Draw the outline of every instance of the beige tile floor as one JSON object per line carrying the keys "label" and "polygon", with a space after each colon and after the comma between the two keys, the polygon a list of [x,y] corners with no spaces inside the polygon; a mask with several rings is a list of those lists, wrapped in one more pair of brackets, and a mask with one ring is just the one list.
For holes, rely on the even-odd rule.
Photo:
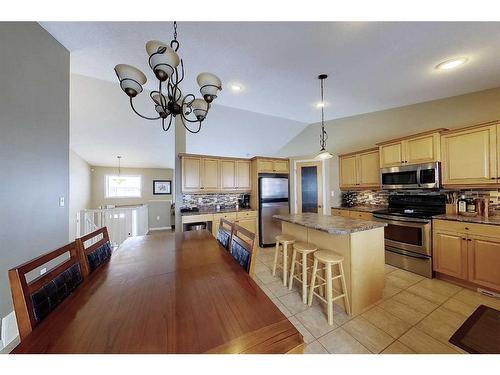
{"label": "beige tile floor", "polygon": [[334,305],[334,323],[331,327],[327,322],[323,304],[316,302],[310,307],[303,304],[300,293],[300,284],[296,281],[291,291],[283,285],[280,271],[274,278],[271,271],[274,259],[274,248],[258,248],[254,278],[262,289],[303,335],[306,344],[305,353],[312,354],[343,353],[368,353],[401,354],[410,353],[455,354],[465,352],[447,341],[450,337],[479,305],[484,304],[500,310],[500,300],[488,297],[441,280],[427,278],[387,265],[385,267],[385,286],[382,300],[356,316],[348,316],[338,305]]}

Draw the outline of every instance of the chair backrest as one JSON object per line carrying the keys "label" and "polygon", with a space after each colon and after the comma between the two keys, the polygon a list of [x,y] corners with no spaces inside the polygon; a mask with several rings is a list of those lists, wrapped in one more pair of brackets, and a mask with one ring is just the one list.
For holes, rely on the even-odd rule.
{"label": "chair backrest", "polygon": [[[77,248],[76,241],[38,257],[23,264],[9,270],[8,272],[14,306],[19,331],[21,339],[25,338],[32,330],[66,298],[70,295],[83,280],[80,260]],[[27,283],[26,274],[59,257],[69,252],[69,258],[63,262],[42,275]]]}
{"label": "chair backrest", "polygon": [[[94,272],[97,268],[111,258],[112,249],[108,234],[107,227],[103,227],[82,237],[77,239],[76,241],[79,252],[82,265],[82,269],[83,277],[87,277],[90,273]],[[93,242],[90,246],[86,247],[84,246],[87,241]],[[96,239],[100,236],[99,240]]]}
{"label": "chair backrest", "polygon": [[231,242],[232,233],[233,231],[234,223],[231,222],[223,218],[220,218],[220,222],[219,227],[217,234],[217,241],[227,250],[229,250]]}
{"label": "chair backrest", "polygon": [[231,239],[230,252],[234,259],[248,272],[250,272],[253,256],[253,251],[255,239],[255,234],[244,228],[234,223]]}

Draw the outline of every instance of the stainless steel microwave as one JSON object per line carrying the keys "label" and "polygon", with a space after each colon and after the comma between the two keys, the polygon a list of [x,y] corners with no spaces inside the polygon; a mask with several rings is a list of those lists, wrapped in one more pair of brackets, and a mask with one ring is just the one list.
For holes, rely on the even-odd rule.
{"label": "stainless steel microwave", "polygon": [[387,168],[382,168],[380,171],[380,176],[382,189],[437,189],[441,187],[441,175],[440,164],[438,161],[433,163],[419,164],[395,167]]}

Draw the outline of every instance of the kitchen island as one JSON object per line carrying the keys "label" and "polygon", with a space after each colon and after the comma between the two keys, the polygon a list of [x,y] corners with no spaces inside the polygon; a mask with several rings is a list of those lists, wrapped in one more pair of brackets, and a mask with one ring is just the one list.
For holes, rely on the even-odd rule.
{"label": "kitchen island", "polygon": [[[381,300],[384,286],[384,266],[385,262],[384,237],[384,228],[387,224],[380,222],[370,221],[334,216],[325,216],[312,213],[275,215],[274,218],[282,221],[282,233],[293,236],[297,241],[308,242],[315,245],[320,249],[331,250],[345,257],[343,265],[352,314],[360,313],[367,307]],[[341,290],[340,285],[334,283],[334,289]],[[337,301],[344,307],[342,298]]]}

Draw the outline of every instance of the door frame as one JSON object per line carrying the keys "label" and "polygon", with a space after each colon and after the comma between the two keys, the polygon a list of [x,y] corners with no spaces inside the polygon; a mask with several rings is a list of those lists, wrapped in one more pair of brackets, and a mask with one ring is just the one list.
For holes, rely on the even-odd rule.
{"label": "door frame", "polygon": [[298,187],[298,175],[297,164],[302,163],[313,162],[320,163],[321,167],[322,181],[321,185],[322,191],[322,204],[323,210],[322,215],[329,215],[331,211],[327,208],[328,203],[326,177],[326,165],[325,160],[318,160],[313,158],[311,159],[307,159],[293,160],[293,169],[294,189],[293,193],[294,205],[294,214],[298,214],[298,193],[297,195]]}

